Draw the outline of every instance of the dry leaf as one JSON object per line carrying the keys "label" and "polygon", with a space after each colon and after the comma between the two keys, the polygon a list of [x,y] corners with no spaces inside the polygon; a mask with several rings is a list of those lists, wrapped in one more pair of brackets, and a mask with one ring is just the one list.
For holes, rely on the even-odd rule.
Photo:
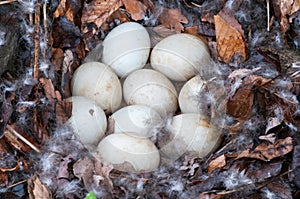
{"label": "dry leaf", "polygon": [[181,13],[179,9],[172,9],[164,8],[163,12],[162,13],[159,17],[158,19],[161,24],[165,27],[171,30],[174,30],[178,32],[182,32],[184,29],[183,25],[181,24],[187,24],[188,23],[188,19]]}
{"label": "dry leaf", "polygon": [[40,82],[45,90],[46,96],[50,103],[49,105],[51,110],[52,110],[55,112],[56,120],[57,124],[63,124],[71,117],[72,113],[72,103],[64,100],[62,100],[61,94],[57,91],[55,90],[51,80],[52,79],[40,78]]}
{"label": "dry leaf", "polygon": [[[253,86],[257,86],[262,85],[269,81],[269,80],[260,76],[255,75],[251,75],[244,78],[240,86],[232,97],[229,96],[226,102],[226,112],[234,117],[238,120],[240,121],[244,121],[250,118],[252,111],[253,99],[254,95],[253,90]],[[245,74],[243,69],[243,73],[236,73],[236,75],[235,76],[243,74]],[[248,72],[250,71],[245,70]]]}
{"label": "dry leaf", "polygon": [[220,156],[213,160],[209,163],[208,172],[209,173],[210,173],[217,168],[220,168],[226,165],[226,157],[224,154]]}
{"label": "dry leaf", "polygon": [[74,20],[74,16],[75,16],[71,5],[69,4],[71,3],[66,0],[61,0],[59,4],[53,14],[54,18],[57,18],[61,16],[65,16],[69,21],[73,22]]}
{"label": "dry leaf", "polygon": [[214,16],[215,23],[216,37],[217,45],[217,49],[219,56],[224,62],[228,63],[232,58],[235,54],[237,54],[241,56],[245,61],[247,57],[246,46],[244,38],[244,31],[243,31],[241,26],[235,18],[222,10],[218,14]]}
{"label": "dry leaf", "polygon": [[137,0],[122,0],[123,4],[124,4],[126,9],[130,14],[132,19],[136,21],[143,19],[145,17],[147,8],[143,3]]}
{"label": "dry leaf", "polygon": [[197,26],[190,26],[192,27],[187,27],[184,29],[184,33],[187,33],[195,36],[199,38],[207,44],[207,42],[206,37],[202,36],[198,34],[199,27]]}
{"label": "dry leaf", "polygon": [[147,30],[149,34],[152,48],[159,42],[163,39],[171,35],[176,34],[176,31],[168,29],[161,25],[155,27],[151,27],[147,28]]}
{"label": "dry leaf", "polygon": [[90,23],[94,23],[98,28],[109,18],[111,14],[120,8],[123,4],[122,0],[94,0],[89,3],[85,2],[83,7],[81,21],[83,26],[82,27],[82,32],[85,33],[89,32],[88,28],[84,26],[86,25],[84,24]]}
{"label": "dry leaf", "polygon": [[80,179],[82,179],[86,189],[89,190],[91,189],[93,181],[94,165],[93,161],[88,157],[85,157],[80,159],[73,165],[73,169],[74,175]]}
{"label": "dry leaf", "polygon": [[28,181],[28,188],[29,198],[32,199],[50,199],[50,192],[48,188],[43,184],[42,184],[40,180],[37,176],[32,176]]}
{"label": "dry leaf", "polygon": [[274,144],[267,143],[263,143],[259,145],[253,150],[247,149],[240,154],[236,159],[245,158],[253,158],[258,159],[264,161],[269,161],[275,158],[285,155],[293,150],[293,138],[289,137],[286,138],[277,140]]}
{"label": "dry leaf", "polygon": [[291,21],[292,20],[288,18],[290,17],[300,9],[300,1],[298,0],[279,0],[281,1],[276,0],[272,0],[272,4],[274,9],[275,15],[276,17],[280,19],[280,24],[281,30],[283,33],[284,34],[289,30]]}

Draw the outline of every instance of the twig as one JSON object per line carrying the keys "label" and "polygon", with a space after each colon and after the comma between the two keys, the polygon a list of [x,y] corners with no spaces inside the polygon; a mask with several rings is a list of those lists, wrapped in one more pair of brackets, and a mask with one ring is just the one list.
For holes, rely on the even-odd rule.
{"label": "twig", "polygon": [[0,1],[0,5],[8,4],[13,3],[19,0],[8,0],[6,1]]}
{"label": "twig", "polygon": [[[48,41],[48,31],[47,16],[47,5],[44,1],[43,8],[43,18],[44,22],[43,20],[44,26],[44,41],[47,45]],[[46,56],[47,48],[43,48],[43,59],[46,60]]]}
{"label": "twig", "polygon": [[38,67],[39,63],[40,47],[40,4],[37,2],[35,6],[35,29],[34,46],[34,67],[33,74],[34,80],[38,80],[39,75],[39,71]]}
{"label": "twig", "polygon": [[22,184],[26,182],[27,182],[27,180],[24,180],[20,181],[11,185],[7,186],[6,189],[9,189],[16,186],[20,184]]}
{"label": "twig", "polygon": [[270,29],[270,4],[269,0],[267,0],[267,30],[269,33]]}
{"label": "twig", "polygon": [[40,152],[40,150],[29,141],[24,137],[16,131],[9,125],[6,126],[6,127],[9,131],[10,132],[14,134],[14,135],[25,143],[30,147],[37,152]]}

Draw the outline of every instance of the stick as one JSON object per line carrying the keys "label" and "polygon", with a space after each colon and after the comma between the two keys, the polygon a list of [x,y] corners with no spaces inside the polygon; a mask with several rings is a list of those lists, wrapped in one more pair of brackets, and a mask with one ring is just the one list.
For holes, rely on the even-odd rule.
{"label": "stick", "polygon": [[38,67],[39,63],[40,45],[40,4],[38,3],[36,3],[35,8],[36,12],[35,13],[35,29],[34,46],[34,65],[33,76],[35,81],[38,80],[39,75],[39,71]]}
{"label": "stick", "polygon": [[6,126],[6,127],[9,131],[10,132],[14,134],[14,135],[25,143],[31,148],[37,152],[40,152],[40,150],[29,141],[24,137],[16,131],[9,125]]}

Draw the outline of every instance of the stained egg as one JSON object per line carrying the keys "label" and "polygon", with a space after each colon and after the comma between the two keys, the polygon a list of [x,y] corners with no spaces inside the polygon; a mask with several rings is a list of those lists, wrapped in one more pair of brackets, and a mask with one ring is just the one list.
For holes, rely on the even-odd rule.
{"label": "stained egg", "polygon": [[118,109],[121,103],[122,97],[122,91],[121,84],[117,76],[109,67],[102,63],[98,62],[87,62],[78,67],[76,71],[74,72],[71,83],[72,95],[75,96],[83,96],[92,100],[104,110],[106,114],[111,113]]}
{"label": "stained egg", "polygon": [[66,100],[72,102],[72,115],[67,122],[73,129],[75,133],[82,142],[87,145],[97,145],[101,139],[104,135],[107,127],[107,120],[104,111],[91,100],[81,96],[72,96]]}

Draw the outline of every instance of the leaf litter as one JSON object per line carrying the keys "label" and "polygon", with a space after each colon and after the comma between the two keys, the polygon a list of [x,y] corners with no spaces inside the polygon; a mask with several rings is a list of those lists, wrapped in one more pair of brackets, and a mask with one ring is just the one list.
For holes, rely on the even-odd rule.
{"label": "leaf litter", "polygon": [[[267,12],[266,3],[259,1],[250,2],[237,0],[217,1],[203,1],[199,4],[193,2],[177,3],[173,1],[158,1],[92,0],[90,1],[60,1],[55,4],[42,4],[45,8],[42,13],[54,18],[51,27],[40,24],[42,28],[52,30],[49,39],[50,53],[46,55],[52,65],[49,71],[50,76],[41,76],[37,82],[32,79],[30,71],[12,77],[10,73],[2,75],[1,112],[1,133],[5,135],[9,125],[26,140],[39,148],[41,152],[32,152],[25,142],[17,137],[3,136],[0,141],[1,170],[0,185],[7,192],[1,192],[1,197],[28,198],[83,198],[92,191],[98,198],[256,198],[292,198],[298,194],[300,177],[299,170],[299,92],[299,82],[296,75],[298,70],[295,63],[300,61],[298,52],[300,44],[298,37],[299,1],[272,1],[271,7],[274,11],[273,21],[270,25],[270,32],[267,32],[266,19]],[[219,71],[215,71],[215,75],[220,82],[213,83],[223,86],[226,93],[221,92],[212,96],[218,105],[217,111],[225,112],[226,118],[215,118],[224,122],[224,141],[216,152],[202,159],[185,155],[172,164],[163,166],[156,171],[139,175],[115,171],[111,165],[106,165],[99,161],[90,150],[81,144],[70,130],[61,125],[71,116],[72,105],[63,100],[70,96],[69,82],[74,71],[85,58],[93,60],[94,56],[88,57],[90,52],[103,40],[110,30],[125,21],[136,21],[148,27],[153,46],[166,36],[182,32],[187,32],[198,36],[207,42]],[[27,23],[27,14],[23,23],[28,27],[35,22]],[[20,185],[26,188],[21,194],[17,190]],[[29,36],[27,46],[33,45]],[[208,88],[213,88],[208,82]]]}

